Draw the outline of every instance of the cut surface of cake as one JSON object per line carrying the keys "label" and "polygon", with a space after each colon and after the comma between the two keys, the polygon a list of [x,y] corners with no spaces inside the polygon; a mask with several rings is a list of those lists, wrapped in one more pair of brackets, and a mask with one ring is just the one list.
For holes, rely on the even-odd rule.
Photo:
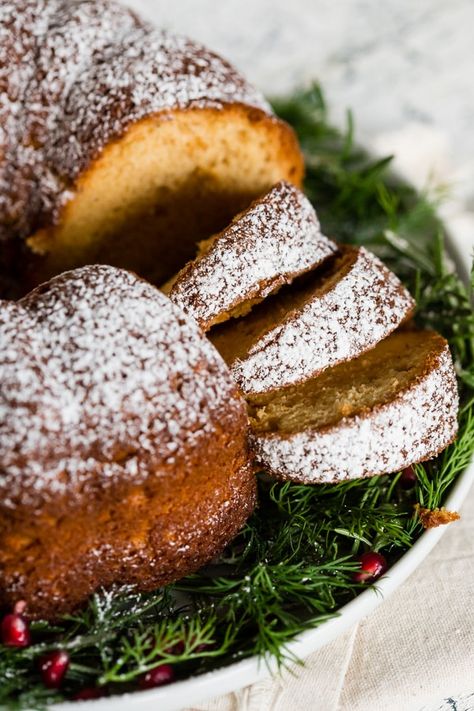
{"label": "cut surface of cake", "polygon": [[248,316],[216,328],[210,334],[210,338],[229,365],[237,382],[245,393],[259,393],[302,381],[319,373],[331,366],[358,356],[388,335],[410,316],[414,308],[414,301],[399,279],[375,256],[365,249],[340,245],[340,252],[329,265],[304,276],[255,308]]}
{"label": "cut surface of cake", "polygon": [[432,458],[454,440],[457,429],[458,392],[452,359],[447,342],[438,334],[430,331],[401,331],[393,334],[359,358],[339,365],[299,385],[248,398],[252,433],[251,442],[259,465],[279,477],[306,483],[332,482],[397,471],[411,464]]}
{"label": "cut surface of cake", "polygon": [[0,5],[0,83],[7,87],[0,109],[0,237],[5,247],[2,251],[3,271],[12,272],[22,289],[32,286],[63,270],[90,263],[103,262],[132,269],[154,283],[161,283],[177,272],[195,253],[196,242],[222,229],[236,213],[282,178],[299,185],[303,172],[303,159],[292,129],[274,116],[268,103],[230,64],[201,45],[186,38],[158,31],[121,5],[105,0],[17,0],[8,0]]}

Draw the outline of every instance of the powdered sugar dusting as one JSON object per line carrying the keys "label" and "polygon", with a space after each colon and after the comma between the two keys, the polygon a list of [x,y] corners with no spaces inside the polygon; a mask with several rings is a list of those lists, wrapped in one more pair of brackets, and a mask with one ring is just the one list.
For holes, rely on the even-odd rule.
{"label": "powdered sugar dusting", "polygon": [[392,401],[361,415],[343,419],[339,424],[322,430],[307,430],[286,436],[275,433],[265,435],[251,434],[251,441],[258,463],[267,470],[278,476],[306,483],[327,483],[398,471],[416,462],[427,460],[439,453],[454,439],[457,429],[458,392],[451,355],[447,344],[440,354],[436,366]]}
{"label": "powdered sugar dusting", "polygon": [[414,301],[397,277],[376,257],[364,248],[359,248],[356,258],[349,271],[325,293],[313,296],[300,310],[291,312],[283,321],[262,336],[249,350],[245,357],[234,362],[231,369],[236,380],[246,393],[259,393],[286,385],[297,383],[318,373],[330,366],[354,358],[375,345],[393,331],[414,309]]}
{"label": "powdered sugar dusting", "polygon": [[209,328],[220,315],[251,299],[262,299],[285,283],[289,283],[295,276],[315,267],[337,251],[336,245],[322,235],[316,214],[311,204],[301,191],[284,181],[280,181],[266,195],[252,204],[249,209],[235,218],[230,225],[217,236],[209,251],[186,266],[179,275],[170,293],[170,298],[196,319],[204,329]]}
{"label": "powdered sugar dusting", "polygon": [[213,435],[215,424],[237,416],[237,423],[245,423],[243,408],[226,366],[192,320],[187,318],[162,294],[130,273],[107,266],[93,266],[66,273],[39,288],[17,303],[2,302],[0,306],[0,381],[0,492],[3,506],[14,506],[19,502],[36,502],[62,492],[74,497],[99,478],[101,488],[120,479],[142,481],[153,470],[164,471],[184,449],[192,450]]}
{"label": "powdered sugar dusting", "polygon": [[228,63],[202,46],[187,39],[156,30],[122,6],[103,0],[7,0],[0,5],[0,87],[2,95],[0,109],[0,147],[5,155],[0,181],[0,223],[3,227],[4,237],[25,236],[47,219],[51,219],[69,196],[68,192],[79,174],[110,140],[122,134],[131,123],[153,113],[182,108],[221,108],[228,103],[241,103],[269,112],[269,104]]}

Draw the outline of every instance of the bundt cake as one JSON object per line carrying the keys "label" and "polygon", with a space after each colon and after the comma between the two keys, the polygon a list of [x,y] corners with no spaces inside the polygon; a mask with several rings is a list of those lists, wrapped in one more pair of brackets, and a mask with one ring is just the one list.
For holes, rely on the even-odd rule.
{"label": "bundt cake", "polygon": [[167,288],[171,299],[196,319],[205,331],[216,324],[247,313],[254,305],[299,275],[318,266],[336,252],[336,246],[321,234],[320,226],[314,209],[309,201],[299,189],[285,181],[280,181],[266,194],[251,204],[247,210],[235,217],[221,233],[200,244],[200,252],[197,258],[186,265]]}
{"label": "bundt cake", "polygon": [[246,393],[259,393],[299,382],[316,375],[328,367],[358,356],[384,338],[410,316],[414,308],[414,301],[397,277],[376,257],[365,249],[340,245],[340,253],[326,266],[295,282],[253,309],[248,316],[216,328],[209,336],[231,368],[235,379]]}
{"label": "bundt cake", "polygon": [[[105,0],[4,0],[0,7],[0,286],[11,294],[37,287],[18,301],[0,301],[0,606],[25,601],[29,617],[53,619],[76,608],[95,590],[121,584],[145,590],[164,585],[194,571],[221,551],[239,530],[255,505],[254,463],[276,476],[306,483],[336,481],[392,471],[435,455],[455,437],[458,389],[447,343],[434,332],[393,331],[412,314],[413,301],[398,279],[366,249],[335,245],[322,235],[314,210],[298,189],[303,177],[303,158],[291,128],[275,117],[266,101],[226,61],[190,40],[155,30],[126,8]],[[252,428],[249,453],[248,413],[241,389],[247,393]],[[152,285],[166,283],[171,299]]]}
{"label": "bundt cake", "polygon": [[395,332],[370,351],[356,359],[327,370],[322,374],[301,384],[270,393],[249,397],[250,420],[252,429],[251,441],[258,464],[275,476],[304,483],[324,483],[394,472],[414,463],[430,459],[444,449],[455,437],[457,429],[458,392],[453,364],[447,341],[432,331],[406,331]]}
{"label": "bundt cake", "polygon": [[71,610],[101,585],[130,584],[142,590],[168,583],[197,568],[219,552],[241,527],[254,506],[255,485],[247,454],[247,410],[222,359],[196,325],[155,288],[124,270],[106,266],[89,266],[58,276],[17,302],[0,302],[0,540],[0,605],[13,605],[18,599],[26,600],[30,617],[52,618]]}
{"label": "bundt cake", "polygon": [[5,0],[0,5],[0,231],[4,272],[30,287],[64,270],[90,263],[107,263],[132,269],[157,285],[174,275],[195,253],[195,243],[222,229],[232,217],[281,178],[300,185],[304,161],[291,127],[274,116],[266,100],[227,62],[194,41],[156,30],[123,6],[104,0]]}

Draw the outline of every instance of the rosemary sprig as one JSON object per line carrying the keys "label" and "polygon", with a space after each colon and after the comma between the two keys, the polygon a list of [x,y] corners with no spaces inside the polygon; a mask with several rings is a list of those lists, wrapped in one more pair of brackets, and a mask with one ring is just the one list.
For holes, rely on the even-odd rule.
{"label": "rosemary sprig", "polygon": [[[259,508],[217,562],[174,586],[142,595],[126,589],[94,595],[86,609],[55,624],[37,623],[33,627],[34,645],[21,651],[0,646],[0,707],[12,709],[42,708],[93,683],[113,694],[136,688],[142,674],[160,663],[173,663],[178,678],[213,669],[254,654],[274,656],[281,665],[289,659],[286,645],[298,632],[315,626],[334,615],[343,604],[356,595],[364,585],[353,582],[354,556],[366,549],[382,551],[391,564],[412,545],[423,530],[413,510],[416,503],[431,509],[440,506],[454,481],[469,462],[474,450],[474,316],[469,291],[452,269],[444,247],[443,228],[431,203],[388,172],[391,158],[374,161],[354,143],[354,121],[350,113],[344,136],[331,126],[321,90],[318,86],[275,104],[278,112],[294,126],[304,151],[307,165],[306,191],[315,204],[325,232],[341,241],[366,244],[380,255],[403,280],[416,298],[418,324],[439,330],[449,340],[456,363],[462,404],[458,439],[438,459],[416,467],[419,482],[411,492],[398,487],[399,474],[317,487],[270,482],[264,474],[259,479]],[[62,693],[45,690],[38,675],[38,659],[46,651],[60,647],[69,651],[72,661]]]}

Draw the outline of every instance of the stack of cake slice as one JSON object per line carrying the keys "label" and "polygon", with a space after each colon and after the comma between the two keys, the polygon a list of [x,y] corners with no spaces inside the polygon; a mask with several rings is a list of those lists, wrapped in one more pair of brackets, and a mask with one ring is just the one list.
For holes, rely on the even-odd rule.
{"label": "stack of cake slice", "polygon": [[434,332],[416,330],[410,320],[416,304],[401,282],[377,257],[364,248],[336,244],[323,236],[314,210],[301,191],[283,181],[234,219],[229,227],[203,244],[196,259],[188,264],[166,288],[170,298],[196,319],[224,358],[247,399],[251,428],[250,440],[257,465],[278,477],[307,483],[328,482],[392,472],[435,456],[456,437],[458,398],[453,364],[446,340]]}

